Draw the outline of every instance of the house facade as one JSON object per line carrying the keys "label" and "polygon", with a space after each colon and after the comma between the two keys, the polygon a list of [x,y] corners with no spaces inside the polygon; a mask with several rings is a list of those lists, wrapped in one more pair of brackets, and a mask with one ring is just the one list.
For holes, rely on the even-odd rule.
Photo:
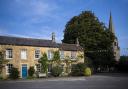
{"label": "house facade", "polygon": [[[48,60],[52,60],[54,50],[55,51],[59,51],[60,53],[60,58],[62,66],[64,69],[63,73],[64,72],[65,72],[66,63],[64,61],[66,57],[69,57],[71,61],[75,61],[72,63],[84,63],[84,55],[82,59],[78,57],[85,54],[84,53],[83,48],[77,43],[78,44],[74,44],[56,43],[55,40],[55,36],[53,32],[52,36],[52,39],[50,40],[39,39],[27,38],[14,37],[4,36],[0,36],[0,50],[4,51],[4,59],[8,61],[7,62],[4,66],[2,70],[2,76],[5,78],[7,78],[10,73],[11,68],[14,67],[18,68],[18,70],[20,73],[19,77],[23,78],[28,76],[28,68],[29,70],[30,66],[34,66],[35,70],[35,71],[39,72],[41,71],[41,67],[38,61],[40,58],[42,54],[42,53],[46,53],[48,58]],[[50,74],[52,65],[49,63],[48,67],[48,71]]]}

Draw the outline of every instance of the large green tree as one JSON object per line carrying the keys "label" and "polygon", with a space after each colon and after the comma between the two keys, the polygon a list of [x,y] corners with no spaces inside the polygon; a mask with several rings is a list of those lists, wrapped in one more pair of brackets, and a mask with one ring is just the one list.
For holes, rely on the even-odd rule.
{"label": "large green tree", "polygon": [[[76,38],[80,39],[79,40],[80,45],[83,46],[84,49],[87,56],[89,56],[93,61],[93,63],[96,62],[96,64],[102,64],[102,63],[101,59],[102,60],[106,61],[105,60],[110,62],[110,58],[113,59],[113,54],[111,55],[108,54],[111,52],[111,47],[112,43],[114,40],[114,36],[103,23],[104,22],[100,22],[98,18],[95,15],[95,14],[90,11],[83,11],[80,15],[76,16],[73,17],[66,25],[64,32],[64,37],[63,42],[66,43],[76,43]],[[104,52],[99,51],[101,50],[104,50]],[[107,54],[107,58],[106,56]],[[103,58],[105,59],[102,59]]]}

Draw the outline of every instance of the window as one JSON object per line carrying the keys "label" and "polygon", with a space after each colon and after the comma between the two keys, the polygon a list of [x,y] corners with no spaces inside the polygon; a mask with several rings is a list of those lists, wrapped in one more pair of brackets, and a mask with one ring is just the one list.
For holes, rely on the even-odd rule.
{"label": "window", "polygon": [[77,52],[73,51],[71,53],[71,59],[75,59],[76,57],[76,53]]}
{"label": "window", "polygon": [[41,64],[36,64],[36,70],[37,72],[41,72]]}
{"label": "window", "polygon": [[63,59],[64,59],[64,51],[60,51],[60,58]]}
{"label": "window", "polygon": [[52,51],[50,50],[48,50],[48,60],[51,60],[53,56]]}
{"label": "window", "polygon": [[40,58],[40,51],[41,50],[37,49],[35,51],[35,58],[38,59]]}
{"label": "window", "polygon": [[114,42],[114,46],[117,46],[117,44],[118,43]]}
{"label": "window", "polygon": [[7,64],[6,72],[7,71],[6,73],[9,74],[11,73],[11,70],[13,66],[13,64]]}
{"label": "window", "polygon": [[12,49],[6,49],[6,59],[12,59],[13,57],[13,53]]}
{"label": "window", "polygon": [[27,59],[27,50],[26,49],[22,49],[21,52],[21,59]]}

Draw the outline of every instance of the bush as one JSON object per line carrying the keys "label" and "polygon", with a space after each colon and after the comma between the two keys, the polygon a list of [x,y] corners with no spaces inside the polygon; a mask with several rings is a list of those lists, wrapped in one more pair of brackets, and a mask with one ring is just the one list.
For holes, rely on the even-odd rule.
{"label": "bush", "polygon": [[51,74],[55,77],[61,76],[60,75],[62,72],[62,68],[58,66],[56,66],[52,68]]}
{"label": "bush", "polygon": [[32,77],[35,72],[35,70],[33,66],[31,66],[28,71],[29,76],[31,76]]}
{"label": "bush", "polygon": [[84,74],[84,70],[86,67],[87,66],[83,63],[79,63],[77,64],[72,66],[71,73],[72,76],[83,76]]}
{"label": "bush", "polygon": [[11,70],[11,74],[10,72],[9,77],[12,79],[18,79],[19,77],[19,73],[18,69],[13,67]]}
{"label": "bush", "polygon": [[91,76],[91,70],[88,66],[86,69],[85,67],[84,75],[87,76]]}

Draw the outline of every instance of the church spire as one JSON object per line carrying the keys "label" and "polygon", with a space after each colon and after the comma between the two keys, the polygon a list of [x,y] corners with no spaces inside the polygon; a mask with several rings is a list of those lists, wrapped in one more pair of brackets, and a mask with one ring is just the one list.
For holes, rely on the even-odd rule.
{"label": "church spire", "polygon": [[115,34],[114,27],[112,19],[111,11],[110,13],[110,17],[109,22],[109,30],[113,33]]}
{"label": "church spire", "polygon": [[[114,40],[113,45],[112,43],[112,48],[114,56],[115,61],[119,61],[120,57],[120,50],[118,45],[118,41],[117,36]],[[111,31],[115,36],[114,25],[113,24],[111,12],[110,13],[109,26],[109,31]]]}

